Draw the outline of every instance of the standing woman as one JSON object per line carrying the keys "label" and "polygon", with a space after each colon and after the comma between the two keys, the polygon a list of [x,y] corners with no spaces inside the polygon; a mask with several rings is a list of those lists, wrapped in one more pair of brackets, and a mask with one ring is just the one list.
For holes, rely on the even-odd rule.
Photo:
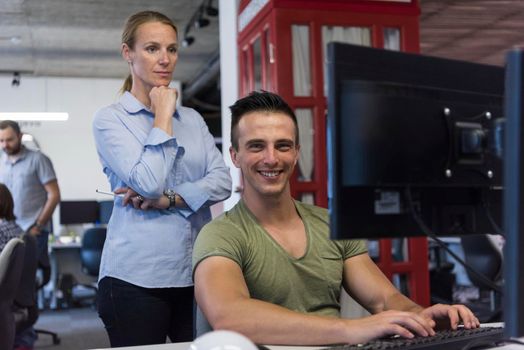
{"label": "standing woman", "polygon": [[191,259],[194,240],[201,227],[211,219],[209,205],[227,199],[231,192],[231,179],[227,168],[202,117],[193,109],[182,107],[176,108],[177,90],[169,87],[178,57],[177,28],[167,16],[153,11],[135,13],[127,20],[122,37],[122,56],[128,62],[130,74],[123,86],[123,94],[118,102],[98,111],[94,117],[93,131],[99,157],[112,190],[117,194],[111,218],[108,225],[99,276],[99,314],[105,325],[112,347],[165,343],[167,335],[172,342],[190,341],[193,337],[193,285],[191,271]]}

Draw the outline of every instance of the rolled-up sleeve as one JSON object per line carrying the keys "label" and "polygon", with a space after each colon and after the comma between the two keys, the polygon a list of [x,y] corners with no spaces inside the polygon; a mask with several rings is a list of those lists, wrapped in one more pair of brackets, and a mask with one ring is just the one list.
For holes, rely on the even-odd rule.
{"label": "rolled-up sleeve", "polygon": [[[157,198],[162,195],[169,172],[173,166],[178,149],[176,140],[163,131],[157,128],[146,129],[147,125],[133,125],[133,115],[120,115],[113,113],[111,109],[104,109],[97,112],[93,125],[93,131],[98,153],[104,167],[109,169],[126,185],[147,198]],[[132,130],[130,126],[125,124],[135,126],[136,130]],[[152,125],[152,117],[150,123]]]}

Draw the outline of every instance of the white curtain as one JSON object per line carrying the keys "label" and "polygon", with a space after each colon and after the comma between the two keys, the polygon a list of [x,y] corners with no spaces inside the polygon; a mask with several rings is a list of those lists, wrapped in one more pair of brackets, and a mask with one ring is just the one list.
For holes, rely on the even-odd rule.
{"label": "white curtain", "polygon": [[[371,32],[369,28],[363,27],[353,27],[331,26],[323,26],[322,29],[323,51],[323,62],[327,62],[327,44],[334,41],[339,42],[367,46],[371,46]],[[323,74],[324,80],[324,95],[327,96],[328,83],[327,80],[327,69],[326,64],[323,64],[324,70]]]}
{"label": "white curtain", "polygon": [[[297,119],[299,130],[299,136],[301,148],[298,164],[300,173],[298,181],[309,182],[312,180],[314,166],[314,154],[313,156],[314,140],[313,113],[311,109],[297,109],[295,112]],[[312,193],[302,193],[301,201],[310,204],[314,204],[314,197]]]}
{"label": "white curtain", "polygon": [[293,76],[294,96],[311,96],[311,69],[309,49],[309,27],[304,25],[292,25],[292,38]]}
{"label": "white curtain", "polygon": [[384,48],[389,50],[396,51],[400,51],[400,30],[397,28],[385,28],[384,31]]}
{"label": "white curtain", "polygon": [[[304,25],[292,25],[292,31],[293,83],[295,96],[311,96],[312,92],[311,77],[310,47],[309,42],[309,27]],[[300,173],[299,181],[310,182],[312,178],[314,163],[313,149],[314,143],[313,113],[311,109],[300,108],[295,111],[298,124],[301,149],[298,165]],[[304,193],[301,197],[301,201],[314,205],[314,197],[312,193]]]}

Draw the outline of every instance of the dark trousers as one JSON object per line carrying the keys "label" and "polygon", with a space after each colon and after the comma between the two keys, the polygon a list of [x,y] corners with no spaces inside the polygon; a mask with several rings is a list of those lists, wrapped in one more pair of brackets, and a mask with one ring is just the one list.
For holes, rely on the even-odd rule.
{"label": "dark trousers", "polygon": [[49,232],[46,230],[42,230],[40,234],[36,235],[37,249],[37,255],[38,253],[37,259],[40,264],[46,266],[50,266],[49,258],[48,247]]}
{"label": "dark trousers", "polygon": [[165,343],[167,335],[172,342],[192,341],[193,337],[193,309],[194,287],[174,288],[143,288],[112,277],[105,277],[99,282],[98,291],[98,312],[104,324],[110,340],[111,347],[132,346]]}

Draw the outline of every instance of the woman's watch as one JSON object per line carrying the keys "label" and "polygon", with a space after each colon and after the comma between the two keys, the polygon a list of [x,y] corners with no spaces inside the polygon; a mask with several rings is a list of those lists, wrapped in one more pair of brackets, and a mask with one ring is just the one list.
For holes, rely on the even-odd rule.
{"label": "woman's watch", "polygon": [[176,206],[176,197],[177,195],[175,191],[170,189],[168,189],[164,191],[164,195],[168,198],[169,202],[169,207],[167,208],[171,208]]}

